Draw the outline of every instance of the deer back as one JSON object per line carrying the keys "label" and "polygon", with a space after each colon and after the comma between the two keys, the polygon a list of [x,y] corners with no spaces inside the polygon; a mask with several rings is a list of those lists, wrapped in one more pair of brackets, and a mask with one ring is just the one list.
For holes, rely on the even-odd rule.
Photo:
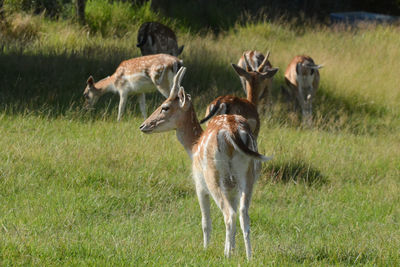
{"label": "deer back", "polygon": [[168,27],[160,23],[156,22],[149,22],[142,24],[138,32],[137,41],[137,47],[139,47],[143,56],[148,55],[162,53],[169,54],[175,56],[177,56],[182,53],[183,47],[178,47],[177,40],[175,33]]}

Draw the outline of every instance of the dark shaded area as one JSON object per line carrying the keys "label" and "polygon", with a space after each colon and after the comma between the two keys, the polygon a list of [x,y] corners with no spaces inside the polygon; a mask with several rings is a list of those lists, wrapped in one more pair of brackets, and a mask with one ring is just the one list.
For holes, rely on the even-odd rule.
{"label": "dark shaded area", "polygon": [[[152,9],[159,12],[164,16],[172,19],[178,21],[178,25],[196,31],[200,31],[205,28],[218,32],[222,29],[227,29],[233,26],[237,22],[246,22],[250,16],[251,20],[262,18],[294,20],[302,24],[306,20],[317,20],[321,22],[329,22],[329,13],[336,12],[365,11],[385,14],[388,15],[400,16],[400,2],[397,0],[387,0],[383,1],[375,0],[265,0],[255,0],[251,1],[245,0],[152,0],[151,5]],[[44,12],[47,16],[55,18],[61,17],[69,14],[72,7],[76,9],[77,19],[83,23],[84,19],[85,0],[20,0],[11,3],[13,9],[28,11],[33,11],[36,15]],[[109,0],[109,2],[116,2],[118,1],[129,2],[134,6],[139,6],[150,0]]]}
{"label": "dark shaded area", "polygon": [[305,184],[308,186],[320,186],[328,182],[327,178],[316,168],[312,166],[312,165],[301,160],[288,161],[280,162],[273,160],[263,168],[260,179],[261,181],[266,180],[270,180],[273,182],[280,182],[287,183],[292,182],[296,184],[299,183]]}
{"label": "dark shaded area", "polygon": [[83,104],[83,99],[82,94],[86,84],[87,76],[92,75],[98,80],[107,76],[113,73],[120,62],[127,57],[126,52],[116,50],[110,51],[102,51],[98,49],[88,49],[84,51],[74,52],[66,52],[58,54],[53,53],[33,55],[28,55],[21,52],[15,52],[7,54],[0,53],[0,79],[1,83],[0,94],[0,108],[14,112],[20,113],[21,112],[47,109],[52,115],[62,114],[72,106],[79,107]]}
{"label": "dark shaded area", "polygon": [[76,12],[79,23],[83,25],[84,23],[85,25],[85,4],[86,0],[75,0]]}
{"label": "dark shaded area", "polygon": [[[0,109],[11,114],[32,112],[41,114],[46,111],[47,116],[58,116],[72,110],[77,111],[82,109],[84,100],[82,95],[85,87],[87,78],[92,74],[96,81],[112,74],[120,63],[126,59],[139,56],[136,54],[128,55],[129,52],[122,49],[106,49],[93,47],[80,51],[59,53],[55,52],[41,53],[34,55],[24,54],[22,46],[20,50],[12,48],[16,51],[5,54],[0,50]],[[235,91],[231,88],[240,89],[239,79],[234,79],[235,75],[229,65],[223,67],[215,60],[205,60],[196,56],[192,58],[184,58],[185,65],[192,70],[184,77],[183,84],[187,92],[196,96],[193,100],[197,103],[208,103],[217,95]],[[100,98],[92,112],[95,117],[100,114],[116,112],[119,100],[118,96],[110,93]],[[148,111],[150,114],[164,99],[156,90],[155,92],[146,95]],[[131,96],[126,109],[137,113],[139,109],[135,96]]]}
{"label": "dark shaded area", "polygon": [[301,24],[307,20],[316,20],[329,23],[329,14],[333,12],[366,11],[386,14],[389,15],[400,15],[400,2],[395,0],[388,0],[384,1],[374,0],[339,0],[335,1],[329,0],[266,0],[268,1],[258,0],[251,1],[243,0],[220,0],[216,1],[210,0],[152,0],[152,8],[158,11],[165,16],[176,19],[186,26],[188,26],[197,31],[203,28],[209,28],[217,32],[222,29],[227,29],[233,26],[237,22],[246,22],[250,16],[253,19],[284,19],[292,21],[296,21]]}
{"label": "dark shaded area", "polygon": [[[59,17],[62,12],[65,6],[72,3],[72,0],[21,0],[19,1],[14,1],[10,3],[13,7],[13,8],[28,12],[33,11],[35,15],[36,14],[41,14],[39,13],[45,12],[46,15],[50,17]],[[82,0],[77,0],[80,1]]]}

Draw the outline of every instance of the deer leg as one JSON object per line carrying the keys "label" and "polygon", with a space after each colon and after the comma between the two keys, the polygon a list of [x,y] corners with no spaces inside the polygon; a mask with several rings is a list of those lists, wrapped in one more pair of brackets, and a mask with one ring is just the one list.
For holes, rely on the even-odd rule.
{"label": "deer leg", "polygon": [[202,226],[204,242],[204,249],[205,247],[206,249],[209,244],[211,235],[212,226],[211,222],[210,209],[210,201],[209,194],[207,193],[203,190],[196,188],[196,190],[200,206],[202,217]]}
{"label": "deer leg", "polygon": [[250,203],[251,193],[249,194],[245,192],[242,192],[240,201],[239,216],[240,225],[243,233],[243,236],[245,244],[246,253],[247,259],[251,259],[251,252],[250,231],[250,219],[248,213],[248,211]]}
{"label": "deer leg", "polygon": [[128,95],[124,93],[120,93],[120,99],[118,111],[118,119],[117,119],[119,122],[124,111],[128,96]]}
{"label": "deer leg", "polygon": [[139,104],[141,112],[145,120],[147,117],[146,100],[145,93],[142,93],[139,97]]}
{"label": "deer leg", "polygon": [[230,257],[235,247],[236,222],[237,214],[235,209],[229,205],[226,205],[226,206],[223,212],[224,214],[224,218],[226,229],[225,252],[224,250],[224,252],[226,257]]}
{"label": "deer leg", "polygon": [[239,193],[238,188],[236,184],[237,178],[230,173],[224,180],[221,190],[223,202],[222,210],[223,212],[226,229],[225,252],[225,257],[230,257],[235,247],[236,222],[237,216],[237,206],[239,198]]}
{"label": "deer leg", "polygon": [[250,219],[248,213],[249,208],[251,200],[253,185],[257,175],[256,173],[258,170],[256,166],[252,164],[249,169],[247,174],[249,179],[246,179],[244,188],[240,188],[240,196],[239,217],[240,225],[242,230],[245,246],[247,259],[249,260],[251,257],[251,253],[250,230]]}

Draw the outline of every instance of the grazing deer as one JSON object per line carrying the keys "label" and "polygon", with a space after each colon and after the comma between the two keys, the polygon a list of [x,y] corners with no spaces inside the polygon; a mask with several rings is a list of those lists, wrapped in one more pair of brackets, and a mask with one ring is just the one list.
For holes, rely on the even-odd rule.
{"label": "grazing deer", "polygon": [[139,101],[141,112],[145,119],[147,116],[145,98],[145,93],[155,91],[157,88],[161,94],[167,98],[172,84],[174,75],[182,64],[182,61],[173,56],[162,54],[134,58],[124,61],[119,65],[114,74],[99,81],[95,82],[92,76],[88,78],[86,87],[83,94],[86,100],[85,108],[92,108],[101,96],[108,92],[118,93],[120,97],[118,112],[118,121],[120,120],[126,104],[129,94],[141,94]]}
{"label": "grazing deer", "polygon": [[209,245],[211,231],[210,202],[209,198],[210,194],[222,212],[224,217],[226,228],[225,255],[229,257],[235,246],[235,237],[237,208],[239,204],[239,218],[245,242],[246,254],[249,260],[251,255],[249,216],[248,211],[254,185],[259,175],[262,162],[272,159],[257,153],[257,143],[250,130],[246,120],[240,115],[224,115],[216,116],[210,120],[207,128],[203,131],[199,123],[190,97],[180,85],[185,71],[184,66],[176,74],[169,98],[159,107],[152,114],[140,127],[141,131],[145,133],[163,132],[172,130],[176,130],[177,138],[184,147],[192,161],[192,169],[198,198],[202,215],[202,225],[205,248]]}
{"label": "grazing deer", "polygon": [[[275,75],[279,68],[268,68],[262,72],[250,70],[250,68],[244,69],[232,63],[232,66],[238,75],[246,81],[245,85],[247,94],[247,99],[237,97],[231,95],[218,97],[210,103],[206,110],[206,117],[201,120],[201,124],[205,122],[213,116],[217,114],[235,114],[240,115],[247,119],[253,134],[256,138],[258,136],[260,125],[259,114],[257,110],[257,107],[259,103],[259,99],[261,94],[260,91],[264,91],[266,82],[267,84],[271,78]],[[249,63],[245,63],[248,67]],[[248,60],[244,57],[246,62]],[[261,68],[264,65],[260,65]]]}
{"label": "grazing deer", "polygon": [[303,122],[311,123],[312,119],[312,103],[315,93],[319,86],[320,76],[318,69],[322,68],[322,65],[316,65],[311,57],[302,55],[294,57],[288,66],[285,72],[285,82],[289,88],[283,91],[293,102],[297,102],[301,109],[303,118]]}
{"label": "grazing deer", "polygon": [[[249,71],[264,73],[271,69],[272,69],[272,65],[269,60],[270,52],[268,51],[265,57],[262,53],[257,51],[253,50],[251,51],[245,51],[239,60],[237,65],[246,70]],[[252,89],[257,91],[257,95],[259,104],[257,108],[260,113],[265,110],[265,107],[271,105],[271,91],[272,89],[273,77],[269,78],[270,79],[265,79],[257,85],[257,88]],[[248,81],[244,77],[240,77],[243,89],[247,96],[247,85]]]}
{"label": "grazing deer", "polygon": [[148,55],[162,53],[169,54],[173,56],[177,56],[181,54],[183,50],[184,46],[178,48],[177,39],[175,33],[168,27],[160,23],[156,22],[145,22],[139,29],[137,39],[137,47],[139,47],[143,56]]}

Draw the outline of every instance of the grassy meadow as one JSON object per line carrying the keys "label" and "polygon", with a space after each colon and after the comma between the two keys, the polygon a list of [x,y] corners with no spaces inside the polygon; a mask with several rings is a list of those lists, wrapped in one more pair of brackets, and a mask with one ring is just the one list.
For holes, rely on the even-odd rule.
{"label": "grassy meadow", "polygon": [[[204,251],[202,242],[201,217],[191,176],[190,160],[172,132],[145,136],[137,129],[143,120],[135,97],[131,97],[123,121],[116,123],[118,96],[106,94],[91,113],[82,109],[84,84],[90,74],[97,80],[111,74],[122,60],[138,56],[140,52],[136,47],[136,33],[140,24],[133,24],[117,34],[109,29],[103,32],[80,26],[69,20],[50,20],[43,16],[13,13],[1,30],[0,52],[0,266],[25,265],[53,266],[58,265],[128,265],[265,266],[322,266],[329,265],[400,266],[400,74],[400,28],[393,26],[377,26],[352,29],[307,25],[300,27],[284,22],[263,21],[237,25],[216,35],[206,31],[199,33],[178,27],[178,43],[186,45],[182,57],[188,69],[183,81],[184,89],[191,94],[199,117],[203,116],[207,103],[220,94],[244,95],[239,80],[229,64],[237,61],[244,50],[271,51],[270,61],[280,69],[274,81],[272,110],[263,115],[259,139],[259,151],[267,155],[274,155],[274,159],[265,164],[255,189],[250,212],[254,259],[247,263],[242,235],[238,227],[236,252],[230,260],[223,257],[225,229],[221,212],[212,204],[213,229],[211,246]],[[298,54],[309,54],[319,64],[323,64],[320,87],[316,95],[313,127],[302,128],[298,115],[289,111],[280,94],[284,71],[291,58]],[[163,101],[159,92],[147,95],[149,114]]]}

